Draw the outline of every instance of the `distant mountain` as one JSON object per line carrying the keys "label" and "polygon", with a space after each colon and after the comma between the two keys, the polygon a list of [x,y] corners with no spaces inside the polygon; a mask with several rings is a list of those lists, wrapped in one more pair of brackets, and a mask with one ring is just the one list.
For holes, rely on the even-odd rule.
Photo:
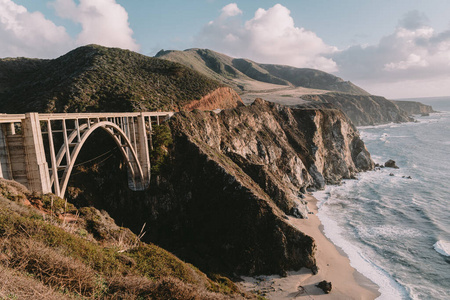
{"label": "distant mountain", "polygon": [[203,107],[197,102],[207,96],[209,102],[218,100],[213,97],[215,91],[222,89],[220,95],[226,94],[229,103],[235,103],[230,107],[235,107],[240,98],[234,91],[228,91],[223,84],[180,64],[161,59],[146,56],[131,51],[94,45],[90,45],[78,48],[56,59],[46,60],[23,58],[14,58],[0,59],[0,111],[13,113],[30,111],[45,112],[123,111],[168,110],[178,110],[194,101],[198,103],[195,107]]}
{"label": "distant mountain", "polygon": [[263,90],[300,87],[312,89],[317,89],[329,91],[337,91],[351,94],[364,95],[369,95],[367,92],[350,82],[333,75],[319,70],[304,68],[297,68],[283,65],[261,64],[257,63],[248,59],[240,58],[234,58],[211,50],[194,48],[182,51],[166,51],[162,50],[156,54],[156,57],[165,59],[183,64],[201,73],[231,86],[237,91],[244,92]]}
{"label": "distant mountain", "polygon": [[179,63],[184,65],[222,83],[230,86],[239,93],[244,103],[251,104],[257,97],[265,100],[291,106],[302,107],[328,108],[333,107],[341,109],[351,120],[356,126],[381,124],[392,122],[407,122],[413,120],[407,116],[414,113],[423,113],[432,111],[431,107],[427,108],[422,103],[407,103],[389,100],[383,97],[372,95],[349,81],[345,81],[337,76],[318,70],[305,68],[298,68],[284,65],[262,64],[243,58],[234,58],[211,50],[194,48],[182,51],[162,50],[156,54],[156,57]]}
{"label": "distant mountain", "polygon": [[361,126],[381,124],[394,122],[394,123],[414,121],[410,117],[409,119],[408,113],[400,108],[394,103],[381,96],[367,95],[352,95],[334,92],[330,93],[317,95],[305,95],[301,97],[305,100],[313,101],[323,106],[331,105],[345,112],[346,114],[356,126]]}

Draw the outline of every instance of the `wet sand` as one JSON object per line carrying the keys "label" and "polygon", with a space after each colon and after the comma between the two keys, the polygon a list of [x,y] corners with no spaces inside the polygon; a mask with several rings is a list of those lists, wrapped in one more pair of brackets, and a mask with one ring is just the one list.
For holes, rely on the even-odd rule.
{"label": "wet sand", "polygon": [[[245,290],[256,291],[270,299],[375,299],[380,295],[378,291],[379,287],[374,283],[359,273],[350,265],[350,261],[343,251],[335,246],[323,233],[323,227],[317,215],[317,200],[311,196],[306,196],[305,200],[308,201],[308,209],[315,214],[308,215],[309,219],[297,219],[289,216],[289,223],[306,234],[313,237],[317,245],[316,258],[319,270],[318,274],[313,275],[309,269],[304,268],[296,272],[288,272],[288,277],[272,276],[261,276],[254,278],[244,277],[244,282],[241,283]],[[332,283],[332,289],[330,293],[326,294],[315,286],[323,279]]]}

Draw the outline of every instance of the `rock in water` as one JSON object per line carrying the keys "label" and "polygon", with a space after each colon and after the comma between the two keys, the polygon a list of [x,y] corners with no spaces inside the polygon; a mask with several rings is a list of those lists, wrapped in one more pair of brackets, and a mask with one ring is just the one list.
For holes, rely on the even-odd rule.
{"label": "rock in water", "polygon": [[324,291],[324,293],[329,294],[332,288],[332,286],[331,282],[328,282],[324,280],[322,281],[318,284],[316,286]]}
{"label": "rock in water", "polygon": [[389,160],[386,162],[385,162],[384,166],[386,167],[398,169],[400,168],[397,166],[395,161],[391,159]]}

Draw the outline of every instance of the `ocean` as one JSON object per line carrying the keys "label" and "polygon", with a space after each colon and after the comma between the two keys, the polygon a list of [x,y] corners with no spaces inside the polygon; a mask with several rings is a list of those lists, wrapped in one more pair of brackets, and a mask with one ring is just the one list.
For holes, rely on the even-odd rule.
{"label": "ocean", "polygon": [[380,286],[381,296],[377,299],[450,299],[450,97],[409,99],[432,105],[440,113],[433,113],[426,117],[415,116],[416,123],[391,124],[358,128],[362,138],[376,163],[382,164],[390,159],[395,160],[400,169],[383,168],[375,171],[360,173],[357,180],[345,180],[341,186],[329,186],[324,190],[313,194],[319,201],[319,217],[324,227],[324,234],[348,255],[354,268]]}

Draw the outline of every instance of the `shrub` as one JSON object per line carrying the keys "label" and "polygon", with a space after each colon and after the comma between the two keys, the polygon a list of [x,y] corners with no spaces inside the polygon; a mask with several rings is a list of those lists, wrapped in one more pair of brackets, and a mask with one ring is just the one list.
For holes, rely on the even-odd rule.
{"label": "shrub", "polygon": [[169,156],[168,151],[169,146],[172,145],[173,141],[171,132],[170,128],[166,123],[161,125],[156,125],[152,127],[152,142],[153,148],[150,154],[151,170],[152,174],[160,174],[162,168],[167,162]]}

